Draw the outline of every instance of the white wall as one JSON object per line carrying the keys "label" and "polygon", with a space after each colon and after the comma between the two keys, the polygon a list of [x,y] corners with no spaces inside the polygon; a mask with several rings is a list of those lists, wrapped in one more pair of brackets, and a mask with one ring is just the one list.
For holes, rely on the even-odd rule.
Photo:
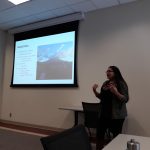
{"label": "white wall", "polygon": [[[81,22],[80,27],[78,49],[78,76],[79,88],[70,89],[68,88],[60,88],[56,89],[50,88],[11,88],[9,87],[11,79],[13,59],[13,38],[10,34],[7,44],[5,60],[4,82],[3,86],[2,119],[26,123],[49,126],[51,127],[66,128],[71,127],[73,123],[73,113],[71,112],[59,110],[58,108],[62,106],[72,105],[77,105],[81,104],[81,101],[97,101],[92,92],[91,88],[94,83],[98,83],[101,85],[105,79],[105,71],[109,65],[117,65],[121,70],[123,75],[128,83],[130,95],[130,100],[128,104],[128,109],[129,115],[124,127],[124,131],[127,133],[141,135],[150,136],[150,121],[149,117],[150,109],[149,110],[150,102],[150,87],[149,89],[150,81],[149,79],[150,75],[150,63],[149,59],[150,55],[150,12],[149,8],[150,4],[150,0],[143,0],[135,3],[127,4],[122,6],[110,8],[88,13],[85,20]],[[13,113],[10,119],[9,113]]]}
{"label": "white wall", "polygon": [[4,53],[6,42],[6,33],[5,32],[0,30],[0,115],[1,117],[2,103],[2,98],[3,84],[3,72],[4,66],[3,68],[4,64]]}

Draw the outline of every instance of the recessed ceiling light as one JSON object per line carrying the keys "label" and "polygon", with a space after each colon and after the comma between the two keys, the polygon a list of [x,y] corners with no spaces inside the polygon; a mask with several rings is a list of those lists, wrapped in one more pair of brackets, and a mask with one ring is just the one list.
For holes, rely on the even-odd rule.
{"label": "recessed ceiling light", "polygon": [[31,0],[7,0],[16,5],[26,2]]}

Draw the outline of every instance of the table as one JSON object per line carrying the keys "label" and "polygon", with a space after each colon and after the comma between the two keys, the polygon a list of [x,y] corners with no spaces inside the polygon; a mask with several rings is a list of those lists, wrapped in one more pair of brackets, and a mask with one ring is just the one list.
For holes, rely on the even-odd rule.
{"label": "table", "polygon": [[140,150],[149,150],[150,148],[150,137],[137,136],[133,135],[120,134],[115,138],[107,145],[102,149],[105,150],[127,150],[127,141],[130,141],[130,139],[135,139],[136,142],[137,140],[140,144]]}
{"label": "table", "polygon": [[83,113],[83,107],[81,106],[70,106],[66,107],[60,107],[59,109],[73,111],[74,113],[74,126],[78,125],[78,119],[79,113]]}

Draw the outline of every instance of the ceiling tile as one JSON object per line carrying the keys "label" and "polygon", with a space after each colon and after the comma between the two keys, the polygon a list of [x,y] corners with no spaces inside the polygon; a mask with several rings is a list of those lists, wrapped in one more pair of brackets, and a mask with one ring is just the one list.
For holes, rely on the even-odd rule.
{"label": "ceiling tile", "polygon": [[66,4],[71,5],[69,4],[74,4],[86,1],[88,0],[63,0]]}
{"label": "ceiling tile", "polygon": [[10,2],[6,0],[1,0],[0,3],[0,12],[10,8],[13,7],[15,7],[13,6],[15,5]]}
{"label": "ceiling tile", "polygon": [[64,8],[59,8],[51,11],[52,13],[58,16],[62,16],[68,14],[74,13],[73,9],[72,9],[69,7],[62,7]]}
{"label": "ceiling tile", "polygon": [[96,9],[95,5],[90,1],[86,1],[72,5],[69,6],[75,11],[78,12],[86,12],[91,11]]}
{"label": "ceiling tile", "polygon": [[1,12],[0,15],[0,23],[8,22],[9,21],[18,20],[18,18],[21,18],[26,16],[27,14],[23,11],[19,11],[16,9],[9,9],[9,10]]}
{"label": "ceiling tile", "polygon": [[6,23],[0,24],[0,28],[5,29],[3,30],[13,28],[15,27],[24,25],[24,22],[21,20],[17,20],[19,21],[14,21]]}
{"label": "ceiling tile", "polygon": [[50,10],[62,7],[65,7],[66,6],[66,2],[65,4],[63,0],[35,0],[37,1],[33,1],[31,5],[27,3],[25,4],[29,5],[27,6],[31,8],[31,10],[33,9],[37,9],[40,11],[38,12],[45,10]]}
{"label": "ceiling tile", "polygon": [[26,24],[34,23],[35,22],[40,21],[38,20],[40,19],[35,16],[28,16],[30,17],[25,17],[19,20],[22,21]]}
{"label": "ceiling tile", "polygon": [[44,11],[46,12],[39,13],[33,16],[35,16],[35,17],[40,19],[43,20],[53,18],[57,16],[57,15],[52,13],[52,11]]}
{"label": "ceiling tile", "polygon": [[119,4],[117,0],[91,0],[96,6],[98,8],[104,8],[111,7],[116,5],[120,5]]}
{"label": "ceiling tile", "polygon": [[137,1],[135,0],[119,0],[120,4],[122,4],[132,2]]}
{"label": "ceiling tile", "polygon": [[103,8],[109,7],[117,5],[132,2],[137,0],[32,0],[30,1],[16,6],[11,3],[7,0],[0,0],[0,28],[7,29],[12,28],[18,26],[25,25],[31,23],[48,19],[53,18],[64,15],[76,12],[86,12],[98,9]]}
{"label": "ceiling tile", "polygon": [[4,11],[0,13],[0,23],[4,23],[10,21],[21,19],[21,18],[30,16],[31,15],[42,13],[46,11],[47,10],[52,10],[57,8],[61,6],[62,8],[62,6],[66,6],[67,5],[62,2],[58,0],[52,1],[54,0],[33,0],[33,1],[21,4],[22,5],[18,5],[10,9]]}

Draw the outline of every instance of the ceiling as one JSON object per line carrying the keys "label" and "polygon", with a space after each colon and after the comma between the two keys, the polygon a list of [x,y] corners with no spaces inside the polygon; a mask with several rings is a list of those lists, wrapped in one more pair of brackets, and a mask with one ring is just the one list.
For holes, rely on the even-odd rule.
{"label": "ceiling", "polygon": [[10,2],[7,0],[0,0],[0,29],[3,30],[7,30],[20,26],[44,20],[61,16],[77,12],[87,12],[95,10],[114,6],[136,1],[137,0],[32,0],[28,2],[23,3],[19,5],[15,5]]}

